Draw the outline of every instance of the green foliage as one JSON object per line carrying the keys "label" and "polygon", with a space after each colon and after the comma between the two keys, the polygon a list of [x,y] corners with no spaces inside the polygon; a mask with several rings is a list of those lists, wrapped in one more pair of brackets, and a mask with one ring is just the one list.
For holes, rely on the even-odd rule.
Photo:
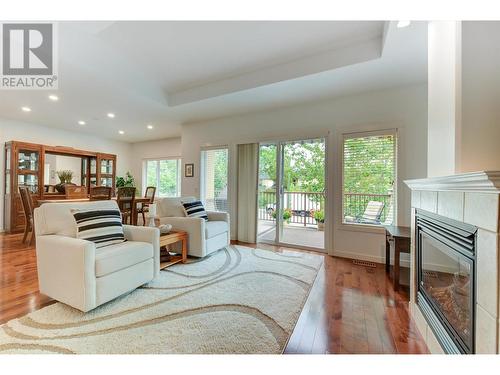
{"label": "green foliage", "polygon": [[126,172],[126,173],[125,177],[117,177],[116,180],[116,187],[134,187],[135,185],[135,180],[133,176],[132,176],[130,172]]}
{"label": "green foliage", "polygon": [[[364,196],[349,195],[345,195],[344,200],[344,215],[358,217],[362,215],[366,208],[366,206],[370,200],[385,202],[385,207],[381,219],[384,222],[389,211],[391,202],[387,195],[393,194],[395,175],[395,151],[394,153],[395,140],[394,136],[390,135],[385,136],[374,136],[358,138],[346,139],[344,143],[344,193],[365,194]],[[369,194],[377,194],[382,196],[365,196]]]}
{"label": "green foliage", "polygon": [[[178,194],[179,161],[174,159],[170,159],[168,160],[153,160],[147,162],[146,179],[147,186],[153,186],[157,187],[157,193],[160,196],[172,197]],[[159,167],[159,180],[157,183],[157,170]]]}
{"label": "green foliage", "polygon": [[314,219],[319,223],[324,223],[325,219],[324,215],[324,211],[322,210],[311,210],[311,214]]}
{"label": "green foliage", "polygon": [[178,164],[176,160],[163,160],[160,164],[160,182],[159,191],[161,196],[176,196],[178,188],[178,172],[179,174]]}
{"label": "green foliage", "polygon": [[146,176],[146,186],[154,186],[158,188],[156,179],[157,175],[157,167],[158,161],[147,161]]}
{"label": "green foliage", "polygon": [[275,204],[276,202],[276,195],[274,190],[269,190],[271,191],[263,191],[259,194],[258,203],[259,208],[265,208],[270,204]]}
{"label": "green foliage", "polygon": [[[283,220],[289,223],[291,218],[292,218],[292,214],[293,214],[291,209],[288,208],[283,210],[283,214],[282,216]],[[275,220],[277,216],[277,210],[274,210],[271,215]]]}
{"label": "green foliage", "polygon": [[284,146],[284,158],[283,185],[286,191],[317,192],[323,192],[325,188],[324,167],[325,169],[325,143],[319,141],[304,143],[289,143]]}
{"label": "green foliage", "polygon": [[[394,152],[395,138],[391,135],[384,136],[374,136],[345,139],[343,151],[344,157],[343,192],[348,193],[366,194],[365,196],[355,197],[346,196],[344,203],[345,213],[359,215],[364,212],[368,200],[380,200],[386,202],[383,218],[390,205],[390,201],[386,196],[380,197],[367,197],[368,194],[388,195],[393,193],[395,174],[395,156]],[[283,186],[285,191],[312,192],[323,192],[325,188],[324,166],[325,152],[325,143],[320,141],[310,142],[291,142],[284,145],[283,170]],[[259,192],[259,207],[264,208],[276,199],[274,194],[265,194],[266,191],[275,192],[277,176],[276,167],[277,147],[273,144],[268,145],[261,145],[259,155]],[[323,198],[319,195],[309,198],[317,202],[323,202]],[[272,187],[264,183],[270,181],[275,182]],[[322,210],[324,218],[323,206]]]}
{"label": "green foliage", "polygon": [[[324,167],[325,169],[325,143],[319,140],[308,142],[291,142],[284,145],[283,148],[284,155],[283,160],[283,186],[285,191],[306,192],[323,192],[325,188]],[[268,145],[261,145],[259,155],[259,179],[261,183],[259,191],[275,191],[276,186],[271,187],[261,185],[265,181],[273,181],[275,186],[277,177],[276,167],[277,147],[273,144]],[[319,202],[324,200],[319,196],[311,196],[310,199]],[[265,207],[266,204],[275,202],[265,202],[260,198],[259,203],[259,207]]]}
{"label": "green foliage", "polygon": [[260,180],[271,180],[276,181],[276,158],[277,154],[276,151],[277,147],[273,144],[268,145],[261,145],[259,152],[259,176]]}
{"label": "green foliage", "polygon": [[213,150],[214,156],[214,188],[215,192],[221,192],[226,190],[228,182],[228,149],[222,149],[220,150]]}
{"label": "green foliage", "polygon": [[68,170],[62,170],[57,172],[57,175],[60,181],[60,184],[70,183],[72,182],[73,172],[74,171]]}
{"label": "green foliage", "polygon": [[369,137],[346,139],[344,145],[344,192],[370,194],[388,194],[392,191],[394,180],[394,136],[373,136]]}

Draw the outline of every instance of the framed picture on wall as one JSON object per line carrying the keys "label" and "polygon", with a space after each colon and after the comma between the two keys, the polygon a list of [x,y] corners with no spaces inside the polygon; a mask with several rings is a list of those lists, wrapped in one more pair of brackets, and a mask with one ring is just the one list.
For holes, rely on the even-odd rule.
{"label": "framed picture on wall", "polygon": [[190,163],[191,164],[185,164],[185,177],[193,177],[194,175],[194,164]]}

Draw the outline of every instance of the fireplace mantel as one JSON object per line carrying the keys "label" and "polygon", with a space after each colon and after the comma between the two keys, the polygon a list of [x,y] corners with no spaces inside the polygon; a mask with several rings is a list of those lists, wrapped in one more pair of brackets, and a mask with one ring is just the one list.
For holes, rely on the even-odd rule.
{"label": "fireplace mantel", "polygon": [[417,210],[422,211],[465,224],[471,225],[477,228],[475,272],[476,276],[475,331],[475,353],[494,354],[500,354],[500,333],[497,328],[500,323],[500,248],[500,171],[482,171],[478,172],[404,181],[411,190],[412,224],[412,230],[410,274],[410,304],[411,314],[431,353],[439,353],[448,352],[438,339],[433,329],[432,319],[418,303],[418,291],[416,247],[416,220]]}
{"label": "fireplace mantel", "polygon": [[404,180],[405,184],[412,190],[441,191],[455,191],[485,193],[500,193],[500,171],[480,171],[478,172],[466,173],[440,177],[433,177],[420,179]]}

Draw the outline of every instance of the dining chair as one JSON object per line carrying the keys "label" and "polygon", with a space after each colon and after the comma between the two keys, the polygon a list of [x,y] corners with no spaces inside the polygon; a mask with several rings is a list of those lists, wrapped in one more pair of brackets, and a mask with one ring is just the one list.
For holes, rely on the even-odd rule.
{"label": "dining chair", "polygon": [[135,207],[135,201],[136,187],[119,187],[117,194],[117,202],[122,215],[122,222],[127,225],[127,219],[131,225],[134,223],[133,215],[138,213]]}
{"label": "dining chair", "polygon": [[29,245],[33,245],[35,237],[34,230],[33,211],[34,213],[34,204],[30,190],[27,186],[19,186],[19,191],[26,221],[24,233],[22,243],[26,242],[29,232],[30,235]]}
{"label": "dining chair", "polygon": [[141,203],[141,206],[137,209],[138,214],[141,214],[143,219],[143,225],[146,225],[145,214],[145,213],[149,212],[149,205],[155,202],[154,201],[156,191],[156,187],[152,186],[148,186],[146,189],[144,198],[149,198],[149,202],[145,203]]}
{"label": "dining chair", "polygon": [[73,199],[88,198],[87,190],[85,186],[67,185],[65,187],[65,191],[66,199]]}
{"label": "dining chair", "polygon": [[112,189],[111,187],[101,186],[97,186],[95,187],[91,187],[90,190],[90,199],[91,201],[104,200],[110,200],[112,196]]}

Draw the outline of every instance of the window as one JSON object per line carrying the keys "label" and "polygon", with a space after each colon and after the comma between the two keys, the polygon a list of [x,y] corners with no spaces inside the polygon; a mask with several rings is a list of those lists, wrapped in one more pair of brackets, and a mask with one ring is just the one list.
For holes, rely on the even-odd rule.
{"label": "window", "polygon": [[361,224],[370,225],[393,224],[395,206],[396,152],[396,131],[386,131],[384,132],[350,134],[344,135],[343,144],[343,222],[349,224]]}
{"label": "window", "polygon": [[144,174],[143,183],[143,190],[144,192],[147,186],[154,186],[157,188],[156,195],[162,197],[176,197],[180,196],[180,191],[181,187],[180,182],[181,172],[180,174],[181,160],[179,159],[163,159],[159,160],[148,160],[144,161],[143,174]]}
{"label": "window", "polygon": [[201,155],[201,198],[207,210],[222,211],[228,212],[228,148],[217,148],[215,149],[210,149],[202,150]]}

